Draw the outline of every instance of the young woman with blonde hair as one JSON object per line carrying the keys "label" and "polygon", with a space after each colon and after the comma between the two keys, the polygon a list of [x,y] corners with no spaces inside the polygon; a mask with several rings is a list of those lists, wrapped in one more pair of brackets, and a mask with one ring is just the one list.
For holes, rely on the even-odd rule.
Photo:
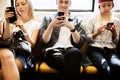
{"label": "young woman with blonde hair", "polygon": [[[8,10],[10,9],[8,7],[5,11],[5,19],[6,19],[4,32],[3,39],[8,39],[13,37],[13,33],[16,31],[17,31],[21,30],[24,35],[25,40],[29,42],[31,44],[31,48],[33,48],[36,43],[37,38],[40,27],[40,22],[39,22],[34,19],[33,10],[30,0],[15,0],[15,8],[17,16],[17,20],[15,22],[11,23],[9,22],[9,18],[13,17],[14,15],[14,13]],[[13,49],[11,52],[10,49],[3,49],[5,50],[0,50],[0,54],[1,56],[0,55],[1,66],[1,70],[4,80],[18,80],[20,79],[19,74],[20,71],[20,73],[25,71],[29,69],[34,69],[35,65],[34,64],[33,57],[32,59],[31,54],[27,54],[24,52],[20,52]],[[13,64],[18,67],[16,68],[15,69],[12,64]],[[8,65],[5,64],[8,64],[8,61],[12,66]],[[14,60],[12,61],[10,63],[10,60]],[[17,68],[19,71],[18,73]],[[1,57],[2,55],[4,57]],[[8,59],[7,57],[8,55]],[[3,53],[5,54],[2,54]],[[10,53],[12,54],[9,54]]]}

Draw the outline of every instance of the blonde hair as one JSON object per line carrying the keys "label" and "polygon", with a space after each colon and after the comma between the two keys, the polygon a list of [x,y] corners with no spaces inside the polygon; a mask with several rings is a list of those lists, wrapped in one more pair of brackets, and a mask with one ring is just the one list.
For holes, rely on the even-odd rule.
{"label": "blonde hair", "polygon": [[[24,0],[27,2],[29,9],[29,10],[28,14],[31,19],[35,18],[34,17],[34,13],[33,10],[34,12],[32,4],[30,0]],[[15,0],[15,5],[17,1],[18,0]],[[20,16],[18,12],[16,13]],[[15,6],[16,8],[16,5]]]}

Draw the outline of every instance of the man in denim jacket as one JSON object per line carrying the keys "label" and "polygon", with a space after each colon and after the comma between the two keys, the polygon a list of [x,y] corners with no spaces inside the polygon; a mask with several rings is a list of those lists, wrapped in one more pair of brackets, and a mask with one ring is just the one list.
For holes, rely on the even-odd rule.
{"label": "man in denim jacket", "polygon": [[[42,23],[42,27],[40,31],[39,42],[40,48],[40,50],[41,48],[45,55],[45,60],[48,65],[52,68],[56,70],[62,74],[64,78],[62,79],[67,79],[71,80],[76,79],[80,77],[80,69],[82,58],[82,54],[80,50],[81,46],[82,46],[86,39],[85,32],[83,29],[83,21],[78,17],[70,14],[69,9],[69,8],[71,5],[71,0],[57,0],[56,3],[58,6],[58,10],[56,14],[52,15],[48,15],[44,17]],[[62,13],[63,15],[60,15],[61,13],[62,12],[64,12],[64,14]]]}

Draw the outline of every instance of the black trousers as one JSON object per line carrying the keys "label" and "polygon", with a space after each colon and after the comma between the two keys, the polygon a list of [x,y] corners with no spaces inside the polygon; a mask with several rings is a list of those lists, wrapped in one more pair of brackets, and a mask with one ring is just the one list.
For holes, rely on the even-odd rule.
{"label": "black trousers", "polygon": [[50,50],[46,51],[45,58],[46,62],[51,68],[55,69],[61,73],[64,79],[68,79],[71,80],[76,79],[80,77],[80,69],[82,57],[81,52],[80,50],[74,47],[69,47],[71,48],[57,48]]}

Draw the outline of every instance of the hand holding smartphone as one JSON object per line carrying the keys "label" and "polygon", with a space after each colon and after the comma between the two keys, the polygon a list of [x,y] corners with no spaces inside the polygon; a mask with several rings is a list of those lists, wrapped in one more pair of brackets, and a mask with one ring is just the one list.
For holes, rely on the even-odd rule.
{"label": "hand holding smartphone", "polygon": [[113,22],[108,22],[107,25],[107,29],[111,28],[114,24]]}
{"label": "hand holding smartphone", "polygon": [[14,23],[17,19],[16,13],[15,12],[15,8],[13,7],[9,7],[5,8],[8,9],[7,12],[13,12],[14,14],[14,16],[9,18],[9,23]]}
{"label": "hand holding smartphone", "polygon": [[[56,15],[60,16],[64,16],[64,12],[58,12],[58,14]],[[62,18],[58,18],[58,20],[64,20],[64,17],[60,17]]]}

